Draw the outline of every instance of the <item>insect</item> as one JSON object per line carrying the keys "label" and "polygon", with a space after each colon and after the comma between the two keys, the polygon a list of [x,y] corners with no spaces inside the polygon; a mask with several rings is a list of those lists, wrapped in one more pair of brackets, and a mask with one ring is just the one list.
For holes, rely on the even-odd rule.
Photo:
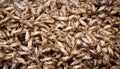
{"label": "insect", "polygon": [[111,5],[112,4],[114,0],[92,0],[92,2],[96,5]]}

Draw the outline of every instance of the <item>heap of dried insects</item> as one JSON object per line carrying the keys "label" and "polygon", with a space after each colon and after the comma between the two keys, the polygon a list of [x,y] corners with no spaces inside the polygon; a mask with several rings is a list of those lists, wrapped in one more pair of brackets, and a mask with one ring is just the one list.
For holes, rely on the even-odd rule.
{"label": "heap of dried insects", "polygon": [[4,0],[0,0],[0,54],[0,68],[7,69],[11,68],[12,69],[119,69],[120,67],[120,13],[120,1],[118,0],[10,0],[6,1]]}

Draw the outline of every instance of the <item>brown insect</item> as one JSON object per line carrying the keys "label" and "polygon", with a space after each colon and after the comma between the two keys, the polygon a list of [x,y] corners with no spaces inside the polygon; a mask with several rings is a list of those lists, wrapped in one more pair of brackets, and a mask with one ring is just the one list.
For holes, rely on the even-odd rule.
{"label": "brown insect", "polygon": [[104,4],[108,5],[111,5],[112,4],[114,0],[92,0],[92,2],[96,5],[106,5]]}

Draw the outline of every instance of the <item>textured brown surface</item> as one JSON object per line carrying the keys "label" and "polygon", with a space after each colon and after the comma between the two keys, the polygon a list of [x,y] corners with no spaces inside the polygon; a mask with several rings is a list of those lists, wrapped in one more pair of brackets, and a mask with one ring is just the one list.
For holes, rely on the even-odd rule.
{"label": "textured brown surface", "polygon": [[120,1],[118,0],[0,0],[0,69],[54,69],[120,69]]}

